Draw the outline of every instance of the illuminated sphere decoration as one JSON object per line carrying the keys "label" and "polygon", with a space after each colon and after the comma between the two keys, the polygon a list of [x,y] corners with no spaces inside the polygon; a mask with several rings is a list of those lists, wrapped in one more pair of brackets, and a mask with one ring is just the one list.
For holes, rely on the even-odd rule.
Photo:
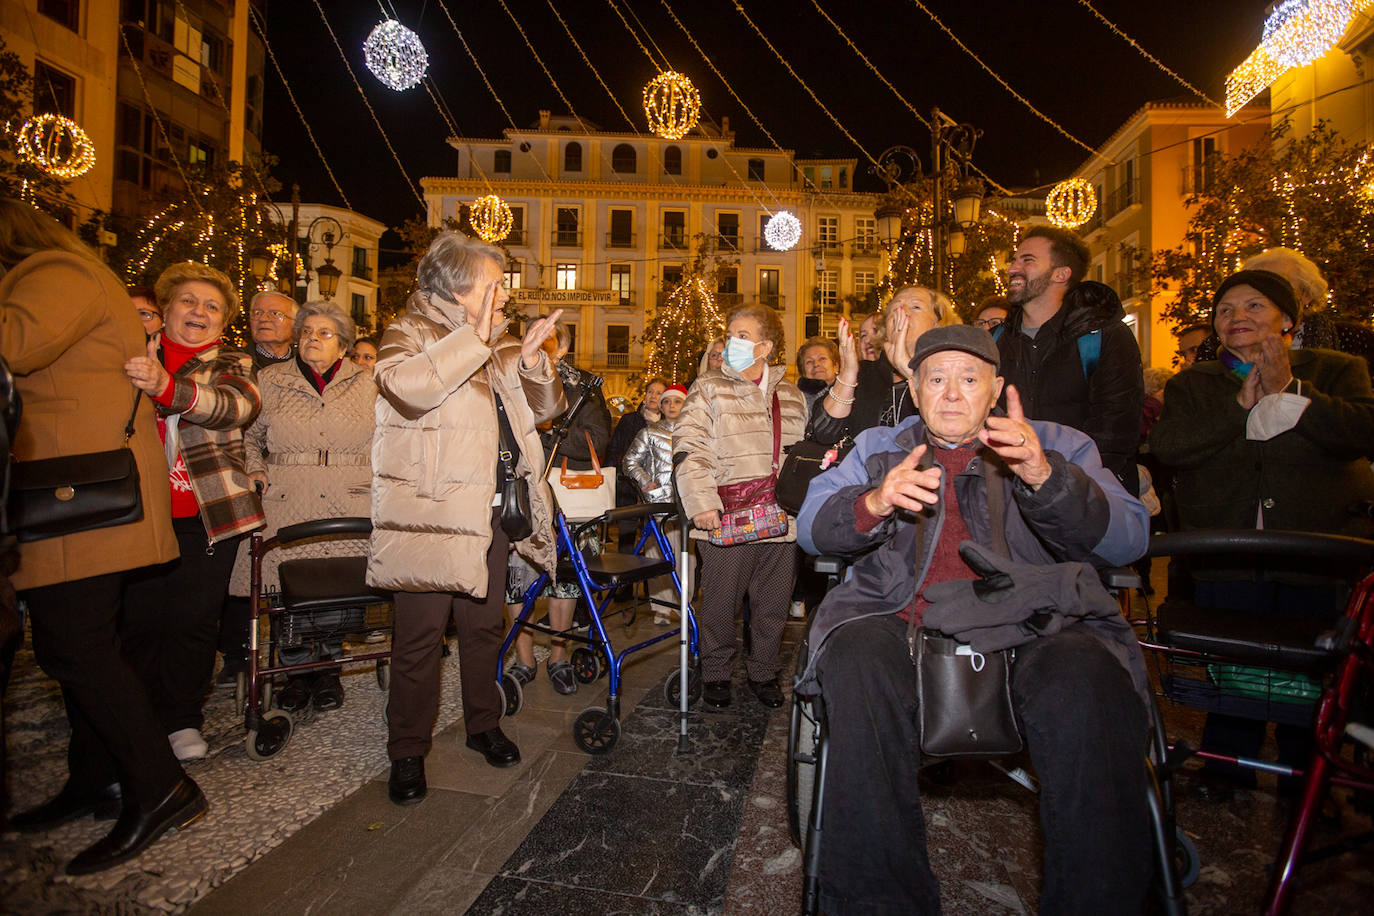
{"label": "illuminated sphere decoration", "polygon": [[700,93],[685,75],[672,71],[664,71],[648,83],[643,91],[643,103],[650,130],[656,135],[669,140],[681,140],[698,122],[700,107]]}
{"label": "illuminated sphere decoration", "polygon": [[474,201],[469,210],[469,220],[473,228],[485,242],[494,243],[505,239],[512,229],[513,219],[511,207],[498,196],[493,194],[481,197]]}
{"label": "illuminated sphere decoration", "polygon": [[22,159],[54,177],[63,180],[72,180],[86,173],[95,163],[95,148],[87,134],[72,120],[56,114],[41,114],[28,119],[19,128],[16,134],[17,153]]}
{"label": "illuminated sphere decoration", "polygon": [[1052,225],[1062,228],[1074,229],[1088,222],[1096,211],[1097,205],[1095,190],[1091,183],[1081,178],[1074,178],[1056,184],[1046,197],[1047,216]]}
{"label": "illuminated sphere decoration", "polygon": [[1302,67],[1322,57],[1341,37],[1350,23],[1352,11],[1351,0],[1285,0],[1274,6],[1264,25],[1261,45],[1275,61],[1287,68]]}
{"label": "illuminated sphere decoration", "polygon": [[779,251],[789,250],[795,246],[801,237],[801,223],[791,212],[783,210],[773,215],[765,225],[764,234],[767,244],[773,249]]}
{"label": "illuminated sphere decoration", "polygon": [[426,75],[428,60],[427,54],[419,36],[396,20],[388,19],[376,25],[363,44],[365,64],[378,79],[393,90],[402,91],[418,85]]}

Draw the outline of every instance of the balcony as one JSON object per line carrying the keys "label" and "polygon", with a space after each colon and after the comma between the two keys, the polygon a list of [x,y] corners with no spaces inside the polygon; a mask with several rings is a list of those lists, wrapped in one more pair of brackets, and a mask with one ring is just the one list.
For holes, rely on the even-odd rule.
{"label": "balcony", "polygon": [[636,235],[633,233],[611,232],[606,234],[606,248],[628,249],[636,247]]}
{"label": "balcony", "polygon": [[351,276],[357,279],[368,281],[373,281],[373,273],[370,267],[364,264],[355,263],[351,265]]}
{"label": "balcony", "polygon": [[1104,203],[1104,217],[1109,220],[1129,207],[1140,203],[1139,178],[1124,182],[1110,193]]}
{"label": "balcony", "polygon": [[667,232],[661,235],[659,239],[659,248],[670,250],[686,250],[688,246],[686,235],[684,231],[678,231],[674,232]]}
{"label": "balcony", "polygon": [[875,236],[872,238],[866,237],[855,240],[851,244],[850,253],[852,257],[861,258],[866,257],[871,258],[875,258],[879,256],[881,249]]}
{"label": "balcony", "polygon": [[762,304],[773,308],[780,311],[784,309],[785,297],[780,294],[772,293],[760,293],[757,300]]}
{"label": "balcony", "polygon": [[831,237],[829,238],[820,238],[817,242],[818,247],[824,250],[839,250],[841,247],[841,243],[837,238]]}
{"label": "balcony", "polygon": [[582,247],[582,233],[577,230],[565,230],[561,229],[555,231],[552,236],[552,243],[554,247],[577,248]]}
{"label": "balcony", "polygon": [[718,236],[720,248],[729,251],[739,251],[741,246],[741,238],[737,232],[733,233],[728,233],[721,231]]}
{"label": "balcony", "polygon": [[716,302],[717,306],[727,308],[733,308],[743,304],[744,300],[744,294],[737,292],[718,292],[716,295]]}
{"label": "balcony", "polygon": [[625,369],[629,368],[630,360],[630,354],[626,352],[612,352],[607,354],[606,359],[606,367],[612,369]]}
{"label": "balcony", "polygon": [[526,236],[526,230],[522,229],[512,229],[502,241],[506,246],[524,247],[527,245]]}
{"label": "balcony", "polygon": [[1184,196],[1210,194],[1215,183],[1216,167],[1211,163],[1200,165],[1191,165],[1183,167],[1180,194]]}

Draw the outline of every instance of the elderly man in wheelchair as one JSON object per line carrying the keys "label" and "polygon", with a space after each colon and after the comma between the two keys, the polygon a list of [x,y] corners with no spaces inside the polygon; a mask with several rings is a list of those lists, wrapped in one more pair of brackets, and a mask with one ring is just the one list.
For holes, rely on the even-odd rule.
{"label": "elderly man in wheelchair", "polygon": [[809,656],[794,688],[824,708],[828,742],[817,863],[820,909],[828,914],[939,912],[939,889],[929,861],[917,782],[920,714],[913,661],[922,626],[970,643],[976,655],[1015,646],[1009,695],[1042,789],[1041,820],[1045,846],[1042,912],[1132,912],[1143,908],[1154,866],[1147,799],[1148,687],[1138,645],[1093,570],[1133,562],[1147,550],[1147,512],[1104,467],[1089,436],[1058,424],[1025,419],[1015,389],[1008,390],[1006,411],[993,411],[1003,387],[997,347],[986,330],[954,325],[922,334],[912,361],[911,393],[921,412],[896,426],[865,431],[841,466],[815,478],[798,519],[799,541],[809,553],[841,555],[852,562],[849,574],[820,605],[808,635]]}

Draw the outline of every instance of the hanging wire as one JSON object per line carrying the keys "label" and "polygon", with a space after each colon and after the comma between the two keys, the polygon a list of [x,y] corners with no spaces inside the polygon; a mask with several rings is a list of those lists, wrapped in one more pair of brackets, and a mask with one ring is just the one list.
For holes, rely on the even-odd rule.
{"label": "hanging wire", "polygon": [[538,53],[514,14],[504,0],[497,0],[501,5],[519,32],[526,45],[545,74],[556,92],[567,107],[568,111],[584,129],[589,129],[585,121],[577,115],[573,106],[557,83],[553,76]]}
{"label": "hanging wire", "polygon": [[1134,48],[1143,56],[1157,67],[1191,92],[1211,104],[1219,108],[1224,107],[1163,63],[1147,51],[1136,41],[1094,7],[1089,0],[1079,0],[1082,6],[1086,7],[1097,19]]}
{"label": "hanging wire", "polygon": [[592,62],[574,36],[570,28],[558,12],[553,0],[547,0],[549,8],[565,31],[571,43],[578,52],[599,83],[632,130],[636,129],[634,121],[620,104],[614,93],[609,88]]}
{"label": "hanging wire", "polygon": [[405,179],[409,189],[420,204],[423,211],[427,211],[427,204],[403,165],[387,134],[365,94],[326,16],[324,9],[319,0],[313,0],[322,21],[329,34],[359,95],[378,129],[388,149]]}
{"label": "hanging wire", "polygon": [[[650,52],[641,40],[638,34],[625,17],[615,2],[615,0],[606,0],[619,18],[636,43],[655,69],[661,71],[663,68]],[[663,64],[667,64],[666,57]]]}
{"label": "hanging wire", "polygon": [[670,64],[666,55],[654,40],[651,32],[644,26],[628,0],[622,0],[627,10],[643,32],[645,36],[663,59],[665,64],[669,69],[673,69]]}

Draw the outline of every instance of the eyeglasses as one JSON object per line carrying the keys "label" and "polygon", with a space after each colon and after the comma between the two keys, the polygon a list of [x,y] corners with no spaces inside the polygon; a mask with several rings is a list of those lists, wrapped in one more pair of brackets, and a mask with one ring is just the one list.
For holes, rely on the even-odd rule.
{"label": "eyeglasses", "polygon": [[254,309],[251,313],[252,320],[256,320],[265,318],[276,322],[280,322],[286,319],[286,314],[278,310],[272,310]]}
{"label": "eyeglasses", "polygon": [[156,319],[160,321],[162,317],[161,313],[155,311],[139,309],[137,313],[140,319],[146,321]]}
{"label": "eyeglasses", "polygon": [[989,331],[1001,325],[1006,319],[1000,318],[975,319],[973,323],[976,327]]}
{"label": "eyeglasses", "polygon": [[315,329],[303,328],[300,334],[301,340],[318,339],[325,341],[329,341],[334,339],[339,336],[337,332],[326,328]]}

